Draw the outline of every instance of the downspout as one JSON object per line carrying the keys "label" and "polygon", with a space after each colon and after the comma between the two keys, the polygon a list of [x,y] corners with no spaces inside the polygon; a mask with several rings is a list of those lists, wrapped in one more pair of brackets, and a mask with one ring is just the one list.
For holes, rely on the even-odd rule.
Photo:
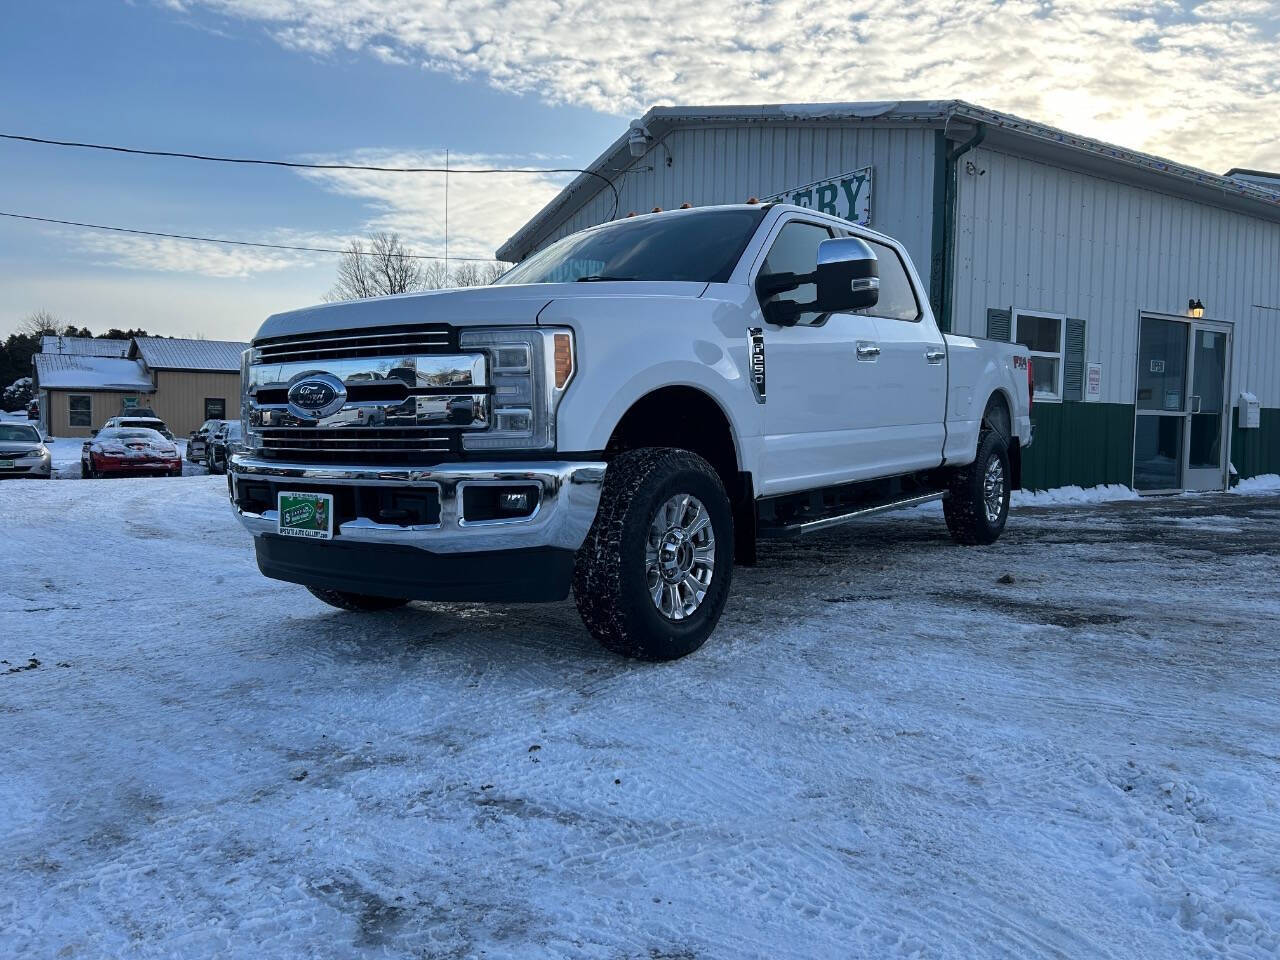
{"label": "downspout", "polygon": [[930,283],[930,296],[940,328],[945,332],[951,331],[952,294],[954,279],[954,268],[957,189],[957,163],[959,158],[982,143],[987,129],[982,123],[976,123],[976,131],[969,140],[948,148],[944,128],[935,132],[934,199]]}

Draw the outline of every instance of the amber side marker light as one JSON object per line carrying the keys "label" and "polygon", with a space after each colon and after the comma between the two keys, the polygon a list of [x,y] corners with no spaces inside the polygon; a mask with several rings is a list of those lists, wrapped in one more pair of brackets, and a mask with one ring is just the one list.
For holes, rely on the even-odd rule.
{"label": "amber side marker light", "polygon": [[573,361],[571,339],[568,333],[556,333],[554,337],[554,364],[555,384],[557,389],[563,389],[572,375],[573,369]]}

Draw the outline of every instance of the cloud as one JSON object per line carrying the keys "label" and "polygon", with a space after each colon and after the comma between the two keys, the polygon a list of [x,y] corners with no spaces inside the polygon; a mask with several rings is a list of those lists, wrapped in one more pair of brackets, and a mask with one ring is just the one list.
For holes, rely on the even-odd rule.
{"label": "cloud", "polygon": [[[315,262],[311,257],[320,256],[288,251],[218,245],[166,238],[107,233],[78,232],[65,235],[87,254],[88,262],[96,265],[166,273],[186,273],[221,279],[250,277],[305,266]],[[297,242],[272,238],[271,242]]]}
{"label": "cloud", "polygon": [[[496,247],[534,215],[573,177],[569,175],[503,173],[478,175],[465,173],[468,168],[555,167],[565,162],[554,158],[451,154],[449,158],[450,173],[447,194],[448,256],[492,258]],[[443,256],[445,250],[446,187],[444,174],[408,174],[337,170],[307,170],[301,175],[333,193],[361,200],[372,213],[362,226],[365,231],[387,230],[397,232],[416,254]],[[445,153],[424,153],[370,149],[343,156],[342,162],[380,166],[413,167],[444,167]],[[333,162],[337,157],[308,157],[316,162]]]}
{"label": "cloud", "polygon": [[321,56],[348,50],[483,81],[499,89],[619,115],[637,114],[653,103],[689,103],[960,98],[1216,170],[1235,165],[1280,167],[1280,145],[1274,121],[1280,110],[1277,6],[1265,0],[1006,0],[1002,3],[922,0],[851,0],[829,5],[800,0],[651,0],[642,4],[604,3],[597,0],[182,0],[185,11],[201,8],[235,19],[263,24],[281,45]]}

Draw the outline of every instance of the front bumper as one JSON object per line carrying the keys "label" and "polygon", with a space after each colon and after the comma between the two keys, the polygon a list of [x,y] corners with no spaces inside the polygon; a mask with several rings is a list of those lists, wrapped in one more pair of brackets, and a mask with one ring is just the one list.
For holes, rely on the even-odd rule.
{"label": "front bumper", "polygon": [[[0,478],[15,477],[50,478],[52,471],[50,458],[32,460],[28,459],[15,459],[13,467],[5,468],[0,468]],[[8,459],[1,454],[0,459]]]}
{"label": "front bumper", "polygon": [[[260,567],[267,576],[315,586],[417,599],[464,600],[557,600],[567,595],[573,553],[581,546],[595,518],[600,499],[606,463],[586,461],[448,463],[421,467],[296,464],[238,454],[231,458],[228,473],[229,494],[237,517],[254,538]],[[247,487],[264,482],[270,485],[272,504],[280,490],[315,490],[358,494],[388,490],[432,492],[438,497],[438,520],[433,523],[396,523],[361,514],[370,497],[349,496],[350,508],[336,518],[332,541],[296,540],[279,536],[277,509],[245,509]],[[467,520],[464,493],[474,487],[521,486],[537,490],[537,502],[529,516]]]}

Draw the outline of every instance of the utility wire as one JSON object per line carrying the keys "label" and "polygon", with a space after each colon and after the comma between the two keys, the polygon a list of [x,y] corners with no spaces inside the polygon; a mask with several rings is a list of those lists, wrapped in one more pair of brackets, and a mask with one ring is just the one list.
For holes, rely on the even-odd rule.
{"label": "utility wire", "polygon": [[[248,241],[175,234],[65,220],[0,211],[0,217],[128,234],[235,246],[345,255],[356,253],[362,256],[376,255],[371,251],[361,251]],[[431,255],[399,254],[405,258],[412,259],[442,261],[443,257]],[[491,258],[451,256],[452,260],[483,262],[498,262]]]}
{"label": "utility wire", "polygon": [[611,179],[596,171],[581,168],[503,167],[479,168],[435,167],[399,167],[359,164],[324,163],[218,156],[175,151],[152,150],[112,145],[52,139],[6,133],[0,133],[0,139],[47,145],[78,148],[147,156],[189,159],[221,163],[267,166],[299,169],[340,170],[403,173],[484,174],[510,173],[518,174],[553,173],[577,173],[595,177],[603,182],[613,193],[613,209],[609,219],[616,217],[620,202],[618,190]]}

